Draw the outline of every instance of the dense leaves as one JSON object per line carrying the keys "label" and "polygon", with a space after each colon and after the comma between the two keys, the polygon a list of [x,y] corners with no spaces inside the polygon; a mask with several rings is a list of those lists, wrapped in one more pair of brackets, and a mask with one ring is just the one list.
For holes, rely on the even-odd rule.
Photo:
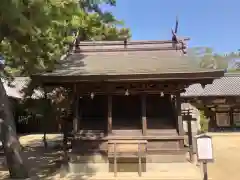
{"label": "dense leaves", "polygon": [[221,54],[215,53],[213,49],[208,47],[194,47],[196,48],[191,48],[189,51],[189,55],[195,58],[193,59],[197,61],[198,61],[200,67],[206,68],[217,69],[225,69],[232,72],[237,71],[239,71],[240,65],[240,53],[238,52],[233,52],[226,54]]}
{"label": "dense leaves", "polygon": [[115,6],[116,2],[112,0],[107,1],[79,0],[81,1],[69,0],[52,0],[48,1],[44,0],[23,0],[19,1],[13,0],[9,1],[5,0],[4,1],[0,8],[0,11],[2,18],[0,22],[0,36],[3,41],[1,43],[0,50],[6,61],[6,65],[8,72],[15,74],[22,74],[27,75],[52,69],[61,56],[67,52],[69,43],[71,43],[77,34],[79,34],[81,40],[116,40],[130,37],[128,28],[117,28],[120,22],[116,20],[110,12],[102,12],[100,6],[104,4],[107,4]]}

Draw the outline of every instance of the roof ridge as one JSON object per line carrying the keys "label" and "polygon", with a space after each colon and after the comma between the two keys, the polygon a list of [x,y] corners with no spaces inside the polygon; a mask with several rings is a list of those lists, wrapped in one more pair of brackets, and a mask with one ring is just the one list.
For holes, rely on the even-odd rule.
{"label": "roof ridge", "polygon": [[77,49],[76,48],[75,53],[82,53],[86,52],[84,53],[93,52],[128,52],[145,51],[168,51],[172,50],[176,51],[183,50],[185,47],[181,45],[179,47],[179,45],[175,47],[171,46],[161,47],[147,47],[141,48],[142,47],[129,48],[123,48],[125,47],[119,48],[109,48],[111,47],[103,49],[99,48],[93,49],[95,48],[89,49]]}
{"label": "roof ridge", "polygon": [[80,42],[74,50],[74,53],[93,52],[119,52],[140,51],[159,51],[164,50],[169,51],[173,50],[177,51],[178,50],[182,50],[185,55],[186,53],[187,46],[185,42],[187,40],[186,38],[179,41],[177,42],[172,40],[160,41],[109,41],[96,41]]}
{"label": "roof ridge", "polygon": [[225,72],[224,77],[240,77],[240,72],[231,72],[229,73],[230,72],[226,73]]}
{"label": "roof ridge", "polygon": [[[125,43],[124,41],[79,41],[81,42],[77,45],[81,47],[82,46],[92,46],[96,45],[101,46],[99,45],[104,46],[120,45],[124,45]],[[138,45],[155,44],[167,44],[174,43],[174,41],[172,40],[132,40],[134,41],[129,40],[131,41],[126,41],[126,46],[127,45]],[[181,38],[181,40],[186,41],[190,40],[190,38]]]}

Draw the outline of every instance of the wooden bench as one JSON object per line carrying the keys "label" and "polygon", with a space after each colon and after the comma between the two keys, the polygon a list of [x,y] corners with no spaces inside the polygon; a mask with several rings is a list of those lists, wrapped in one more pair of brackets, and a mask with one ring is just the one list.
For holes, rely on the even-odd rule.
{"label": "wooden bench", "polygon": [[138,158],[138,173],[140,177],[142,174],[142,158],[145,157],[146,157],[146,149],[147,141],[145,140],[109,140],[108,143],[108,156],[114,158],[114,175],[116,178],[117,174],[117,158],[122,157],[120,158],[134,157]]}

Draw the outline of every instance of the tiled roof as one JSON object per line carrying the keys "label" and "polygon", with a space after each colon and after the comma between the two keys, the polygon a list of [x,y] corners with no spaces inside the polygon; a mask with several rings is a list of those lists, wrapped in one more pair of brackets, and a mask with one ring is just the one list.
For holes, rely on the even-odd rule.
{"label": "tiled roof", "polygon": [[191,85],[187,88],[185,93],[182,94],[183,97],[188,97],[207,96],[240,96],[240,73],[226,73],[225,76],[219,79],[215,79],[212,84],[209,84],[204,87],[206,88],[201,88],[203,87],[199,84],[195,84]]}
{"label": "tiled roof", "polygon": [[108,41],[104,42],[81,42],[78,50],[74,53],[63,60],[60,63],[53,72],[41,74],[41,76],[55,77],[78,76],[105,75],[106,76],[118,75],[153,74],[172,74],[197,73],[212,72],[215,70],[200,68],[198,63],[191,58],[183,54],[183,51],[186,47],[180,43],[174,43],[171,41],[130,41],[125,46],[123,42]]}

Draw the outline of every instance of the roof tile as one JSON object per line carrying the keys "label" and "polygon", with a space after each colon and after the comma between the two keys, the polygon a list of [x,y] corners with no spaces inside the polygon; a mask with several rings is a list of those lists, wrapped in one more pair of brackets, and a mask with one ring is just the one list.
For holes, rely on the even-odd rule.
{"label": "roof tile", "polygon": [[182,93],[182,96],[185,97],[189,97],[208,96],[240,96],[240,74],[236,73],[230,74],[231,73],[226,73],[225,76],[219,79],[215,79],[212,84],[209,84],[204,87],[206,88],[202,88],[200,84],[195,84],[191,85],[187,88],[185,93]]}

